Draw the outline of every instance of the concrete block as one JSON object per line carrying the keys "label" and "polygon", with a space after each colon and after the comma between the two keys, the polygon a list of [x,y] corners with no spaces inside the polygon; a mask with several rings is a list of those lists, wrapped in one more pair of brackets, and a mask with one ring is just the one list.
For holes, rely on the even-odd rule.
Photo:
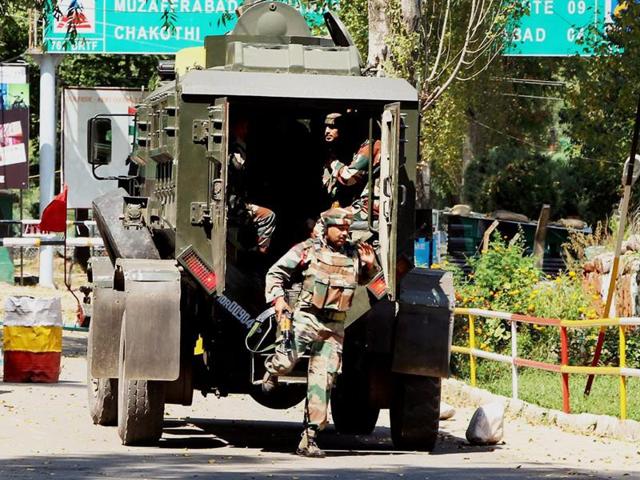
{"label": "concrete block", "polygon": [[583,413],[581,414],[572,414],[560,413],[556,419],[556,424],[565,430],[583,434],[591,434],[595,429],[597,421],[597,416],[595,415]]}
{"label": "concrete block", "polygon": [[636,442],[640,441],[640,423],[636,421],[632,420],[625,420],[620,422],[620,437],[627,441]]}
{"label": "concrete block", "polygon": [[596,435],[611,438],[615,438],[620,437],[621,433],[621,424],[620,420],[614,417],[603,415],[598,415],[597,420],[596,427],[594,432]]}
{"label": "concrete block", "polygon": [[546,410],[543,408],[536,405],[530,404],[525,404],[525,405],[520,415],[525,418],[529,422],[534,424],[538,424],[543,422],[546,416]]}
{"label": "concrete block", "polygon": [[512,417],[516,417],[520,415],[526,404],[524,401],[517,399],[508,399],[507,410],[508,415]]}

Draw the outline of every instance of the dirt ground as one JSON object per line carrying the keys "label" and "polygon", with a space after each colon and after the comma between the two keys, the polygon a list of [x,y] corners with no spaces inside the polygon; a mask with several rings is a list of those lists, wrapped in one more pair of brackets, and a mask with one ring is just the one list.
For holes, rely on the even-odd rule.
{"label": "dirt ground", "polygon": [[213,395],[205,398],[196,392],[192,407],[167,405],[163,436],[158,447],[126,447],[121,445],[115,428],[95,426],[90,422],[86,399],[86,332],[65,332],[61,380],[56,384],[0,384],[0,479],[62,478],[67,479],[155,479],[210,478],[246,479],[254,478],[305,479],[343,478],[356,479],[491,479],[640,478],[640,455],[636,444],[568,434],[552,427],[531,426],[517,419],[506,424],[504,443],[491,447],[472,447],[465,440],[465,430],[472,413],[471,409],[460,409],[452,420],[441,423],[440,441],[434,453],[398,452],[391,448],[388,413],[383,412],[373,435],[368,437],[339,435],[331,428],[322,434],[319,444],[329,452],[326,459],[303,459],[292,454],[299,437],[302,406],[283,411],[269,410],[257,404],[249,397],[239,396],[217,399]]}

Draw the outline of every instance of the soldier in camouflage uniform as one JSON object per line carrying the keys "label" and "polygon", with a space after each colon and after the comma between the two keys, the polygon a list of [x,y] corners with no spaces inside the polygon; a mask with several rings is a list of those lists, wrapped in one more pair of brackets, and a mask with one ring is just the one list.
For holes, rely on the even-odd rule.
{"label": "soldier in camouflage uniform", "polygon": [[[368,221],[368,182],[369,166],[372,156],[368,138],[359,146],[355,154],[345,152],[347,140],[343,138],[346,133],[346,116],[339,113],[331,113],[325,117],[325,142],[328,147],[328,154],[323,171],[322,182],[326,192],[333,201],[333,207],[350,207],[354,216],[354,221]],[[375,140],[373,150],[373,168],[375,173],[380,163],[380,155],[381,141]],[[322,236],[322,224],[319,222],[314,229],[314,234]],[[378,200],[374,200],[373,214],[377,219],[378,211]],[[374,198],[379,195],[377,177],[374,181]]]}
{"label": "soldier in camouflage uniform", "polygon": [[231,214],[239,218],[248,217],[255,229],[256,235],[256,249],[261,253],[267,253],[276,225],[276,216],[274,212],[267,208],[247,201],[248,194],[245,182],[246,158],[246,141],[249,125],[248,119],[239,116],[232,124],[232,139],[229,149],[229,183],[230,187],[229,206]]}
{"label": "soldier in camouflage uniform", "polygon": [[320,214],[324,226],[324,235],[319,238],[313,238],[296,245],[271,267],[266,276],[266,300],[275,306],[276,314],[279,319],[292,310],[285,300],[285,290],[298,275],[302,276],[302,288],[293,312],[294,349],[289,353],[279,346],[276,353],[266,360],[267,373],[263,385],[263,391],[268,392],[277,386],[277,375],[285,375],[291,371],[300,357],[308,350],[310,354],[307,396],[305,411],[305,428],[297,452],[300,456],[323,457],[324,453],[315,442],[317,433],[326,426],[330,392],[336,376],[340,372],[346,312],[350,309],[354,293],[358,284],[367,284],[379,271],[373,248],[368,244],[363,243],[355,247],[348,243],[352,214],[349,209],[335,208]]}
{"label": "soldier in camouflage uniform", "polygon": [[[346,133],[346,127],[347,117],[339,113],[330,113],[325,120],[325,143],[329,146],[328,153],[323,172],[322,181],[324,187],[331,198],[340,204],[335,206],[345,207],[351,205],[366,209],[365,199],[367,199],[367,185],[369,166],[372,156],[368,139],[359,145],[355,154],[343,151],[347,148],[347,139],[342,138]],[[373,169],[377,168],[380,162],[380,140],[375,140],[373,150]]]}

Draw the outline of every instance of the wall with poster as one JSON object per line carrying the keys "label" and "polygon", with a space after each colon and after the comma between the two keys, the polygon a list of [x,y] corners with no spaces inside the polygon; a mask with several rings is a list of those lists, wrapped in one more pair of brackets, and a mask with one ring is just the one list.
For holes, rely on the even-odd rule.
{"label": "wall with poster", "polygon": [[23,189],[28,187],[28,155],[29,133],[29,90],[27,66],[19,64],[0,64],[0,189],[7,189],[14,188]]}
{"label": "wall with poster", "polygon": [[[93,177],[91,165],[87,164],[87,120],[99,114],[126,114],[142,100],[143,94],[142,90],[101,87],[94,88],[65,88],[62,97],[62,138],[63,177],[68,187],[68,208],[90,208],[93,199],[117,187],[117,181],[98,181]],[[121,116],[112,118],[112,156],[110,165],[98,167],[97,172],[98,176],[107,176],[126,175],[128,168],[125,162],[131,150],[131,139],[129,135],[129,127],[132,117]]]}

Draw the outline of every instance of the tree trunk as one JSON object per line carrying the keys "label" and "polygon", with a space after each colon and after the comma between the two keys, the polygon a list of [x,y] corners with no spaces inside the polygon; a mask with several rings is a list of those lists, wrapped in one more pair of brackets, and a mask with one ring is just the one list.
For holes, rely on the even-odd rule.
{"label": "tree trunk", "polygon": [[[376,67],[381,66],[387,58],[388,54],[388,49],[386,45],[386,40],[390,32],[389,21],[387,14],[387,6],[390,0],[369,0],[368,5],[369,27],[369,41],[368,64]],[[399,1],[402,13],[404,27],[407,33],[411,33],[417,30],[419,25],[421,0],[391,0],[394,1]]]}
{"label": "tree trunk", "polygon": [[385,61],[388,53],[385,41],[389,33],[388,18],[387,20],[386,10],[387,0],[368,0],[369,31],[369,39],[368,64],[374,66],[378,66]]}
{"label": "tree trunk", "polygon": [[403,22],[407,33],[413,33],[418,29],[421,12],[421,0],[400,0],[401,9],[403,17]]}

